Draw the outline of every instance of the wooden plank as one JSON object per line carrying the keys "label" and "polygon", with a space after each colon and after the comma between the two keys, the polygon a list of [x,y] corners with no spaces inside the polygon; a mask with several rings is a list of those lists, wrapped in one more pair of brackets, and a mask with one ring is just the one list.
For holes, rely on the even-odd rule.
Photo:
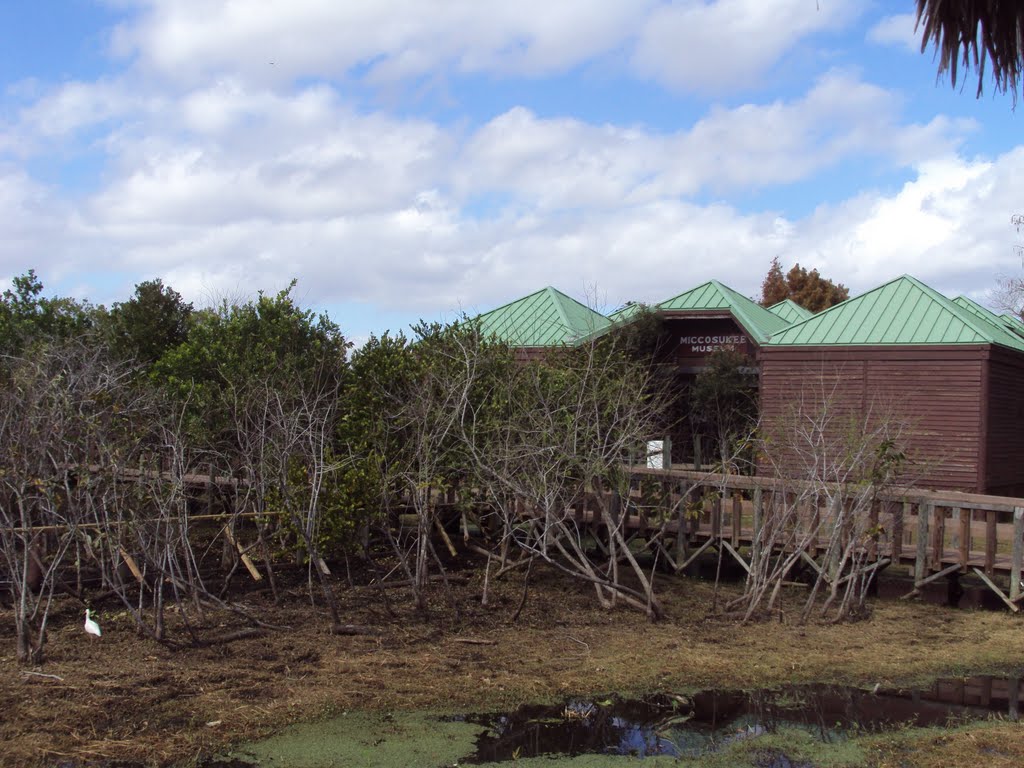
{"label": "wooden plank", "polygon": [[910,502],[904,502],[900,504],[893,502],[893,525],[891,551],[894,562],[898,563],[902,555],[905,519],[910,516]]}
{"label": "wooden plank", "polygon": [[934,506],[931,502],[924,504],[917,504],[916,554],[914,566],[914,579],[915,583],[921,582],[925,576],[927,568],[927,551],[929,523]]}
{"label": "wooden plank", "polygon": [[878,559],[879,547],[878,548],[880,524],[879,526],[880,512],[880,506],[881,502],[877,500],[872,500],[869,512],[869,523],[870,537],[868,545],[868,561],[874,561]]}
{"label": "wooden plank", "polygon": [[708,538],[691,556],[677,566],[677,572],[682,571],[693,562],[710,547],[715,544],[715,538]]}
{"label": "wooden plank", "polygon": [[680,481],[679,487],[680,499],[678,508],[675,547],[675,560],[678,562],[686,559],[688,555],[689,545],[689,533],[687,529],[687,505],[689,488],[685,481]]}
{"label": "wooden plank", "polygon": [[1020,608],[1017,604],[1007,598],[1007,597],[997,585],[981,570],[974,566],[973,570],[991,590],[997,594],[1010,609],[1012,612],[1019,612]]}
{"label": "wooden plank", "polygon": [[1016,601],[1021,595],[1021,580],[1022,558],[1024,558],[1024,542],[1022,538],[1024,534],[1024,507],[1017,507],[1014,512],[1011,570],[1010,571],[1010,599]]}
{"label": "wooden plank", "polygon": [[742,516],[742,498],[738,492],[732,493],[732,509],[731,513],[732,533],[732,547],[738,547],[740,543]]}
{"label": "wooden plank", "polygon": [[[949,490],[930,491],[916,488],[891,487],[880,491],[878,499],[902,502],[909,497],[923,501],[933,501],[939,505],[969,507],[981,510],[993,510],[1010,513],[1017,506],[1024,506],[1024,497],[1015,497],[988,495]],[[735,490],[752,490],[757,487],[767,489],[791,488],[812,490],[821,484],[762,476],[730,475],[718,473],[679,469],[667,470],[651,469],[641,466],[631,466],[627,469],[633,474],[672,477]],[[830,488],[839,488],[834,484],[828,484]]]}
{"label": "wooden plank", "polygon": [[997,549],[997,515],[995,510],[988,510],[986,513],[986,526],[985,555],[984,566],[986,575],[989,577],[993,576],[995,560]]}
{"label": "wooden plank", "polygon": [[130,554],[122,547],[119,549],[119,553],[132,574],[141,585],[144,581],[144,577],[136,562]]}
{"label": "wooden plank", "polygon": [[931,528],[931,556],[929,566],[932,569],[941,568],[942,559],[944,551],[945,533],[945,517],[946,511],[944,507],[936,506],[934,509]]}
{"label": "wooden plank", "polygon": [[971,524],[972,510],[956,507],[955,510],[958,514],[960,531],[959,536],[959,555],[962,571],[966,573],[970,556],[971,538]]}
{"label": "wooden plank", "polygon": [[936,573],[930,575],[926,577],[919,582],[915,582],[914,589],[899,598],[904,600],[919,594],[920,588],[945,576],[960,570],[960,564],[954,564]]}
{"label": "wooden plank", "polygon": [[734,547],[727,541],[723,539],[721,543],[726,551],[741,565],[748,574],[750,573],[750,567]]}
{"label": "wooden plank", "polygon": [[[229,526],[225,526],[224,531],[227,538],[230,543],[235,546],[240,555],[240,559],[254,581],[262,581],[262,576],[247,553],[245,549],[233,536]],[[326,567],[324,564],[322,567]]]}
{"label": "wooden plank", "polygon": [[763,494],[762,489],[758,488],[753,491],[753,526],[752,549],[751,562],[756,568],[760,562],[762,547],[763,507]]}

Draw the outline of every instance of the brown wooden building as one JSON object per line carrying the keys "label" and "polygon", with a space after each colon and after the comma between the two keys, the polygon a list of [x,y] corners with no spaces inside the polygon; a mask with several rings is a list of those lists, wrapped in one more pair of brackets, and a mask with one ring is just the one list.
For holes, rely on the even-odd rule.
{"label": "brown wooden building", "polygon": [[762,419],[766,425],[785,425],[799,410],[806,416],[826,408],[833,418],[833,431],[855,424],[887,419],[902,429],[901,443],[908,455],[907,478],[920,487],[1024,496],[1024,339],[998,316],[964,298],[953,301],[906,275],[776,333],[760,350]]}

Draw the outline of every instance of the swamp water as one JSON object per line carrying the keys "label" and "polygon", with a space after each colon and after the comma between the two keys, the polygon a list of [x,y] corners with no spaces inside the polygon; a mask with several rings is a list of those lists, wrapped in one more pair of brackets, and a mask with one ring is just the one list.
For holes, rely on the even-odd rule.
{"label": "swamp water", "polygon": [[[443,766],[523,762],[536,758],[546,766],[556,757],[575,765],[615,765],[643,760],[645,764],[670,765],[678,759],[718,753],[742,744],[754,745],[780,731],[802,733],[807,738],[830,744],[843,742],[853,736],[905,727],[946,726],[995,717],[1017,719],[1021,686],[1018,678],[973,677],[938,681],[926,689],[864,689],[819,685],[792,686],[758,691],[706,691],[690,694],[657,695],[631,700],[616,698],[570,699],[556,706],[525,705],[512,712],[437,717],[425,713],[349,714],[321,723],[296,726],[277,737],[242,748],[227,762],[210,762],[209,767],[248,764],[302,768],[329,766]],[[769,751],[749,764],[779,767],[809,765],[792,761],[777,750]]]}

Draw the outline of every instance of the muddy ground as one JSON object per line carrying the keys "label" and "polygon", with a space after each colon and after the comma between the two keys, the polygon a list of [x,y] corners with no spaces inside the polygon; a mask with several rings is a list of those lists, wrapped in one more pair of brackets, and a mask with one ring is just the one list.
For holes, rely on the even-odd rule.
{"label": "muddy ground", "polygon": [[[135,634],[130,618],[113,603],[96,606],[104,637],[92,638],[83,633],[81,605],[66,599],[55,610],[45,666],[30,670],[15,662],[11,610],[0,607],[0,766],[195,765],[237,743],[269,735],[294,722],[314,720],[345,711],[428,710],[448,712],[494,711],[533,701],[551,701],[570,694],[637,693],[708,688],[753,688],[793,682],[834,682],[866,686],[906,684],[932,677],[1017,671],[1024,662],[1024,618],[1003,612],[963,610],[888,600],[874,601],[872,619],[852,624],[798,626],[788,621],[744,625],[714,616],[712,584],[679,576],[660,583],[669,618],[654,625],[629,609],[602,610],[589,587],[538,568],[525,609],[516,624],[510,621],[523,590],[521,572],[492,585],[490,606],[481,606],[482,572],[463,570],[454,591],[459,617],[439,585],[432,597],[432,616],[425,620],[416,614],[403,590],[389,590],[394,616],[386,611],[378,589],[338,585],[344,620],[376,629],[379,635],[333,636],[323,610],[312,608],[301,583],[292,585],[283,606],[275,606],[266,592],[247,592],[238,598],[265,619],[292,629],[207,648],[170,651]],[[865,764],[886,766],[1019,765],[1024,758],[1024,725],[999,723],[947,732],[905,732],[868,743]]]}

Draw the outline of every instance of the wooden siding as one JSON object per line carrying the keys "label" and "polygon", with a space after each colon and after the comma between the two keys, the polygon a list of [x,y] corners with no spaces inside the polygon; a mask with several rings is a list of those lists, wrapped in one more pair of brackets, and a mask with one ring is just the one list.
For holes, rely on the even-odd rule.
{"label": "wooden siding", "polygon": [[827,402],[832,413],[855,420],[892,418],[904,425],[904,447],[912,461],[904,480],[922,488],[927,488],[984,492],[984,458],[983,423],[987,414],[982,407],[988,348],[983,346],[947,346],[899,348],[863,347],[761,348],[761,407],[766,429],[779,428],[801,403],[808,410]]}
{"label": "wooden siding", "polygon": [[985,492],[1003,495],[1024,495],[1024,355],[1000,348],[993,348],[989,366],[988,428],[986,445],[987,455],[985,470]]}

